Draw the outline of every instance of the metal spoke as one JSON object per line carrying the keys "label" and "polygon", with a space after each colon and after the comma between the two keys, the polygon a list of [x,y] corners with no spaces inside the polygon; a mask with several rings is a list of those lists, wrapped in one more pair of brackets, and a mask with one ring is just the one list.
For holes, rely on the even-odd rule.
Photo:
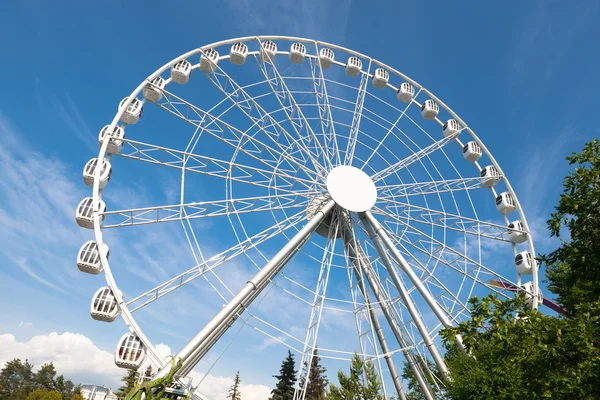
{"label": "metal spoke", "polygon": [[256,247],[270,239],[296,226],[305,219],[306,213],[302,211],[258,233],[220,253],[211,257],[204,262],[194,266],[188,270],[149,290],[126,303],[132,312],[137,310],[157,300],[163,296],[208,273],[222,265],[228,261]]}
{"label": "metal spoke", "polygon": [[108,211],[100,215],[110,218],[114,216],[121,217],[116,222],[103,224],[104,229],[128,226],[195,219],[264,211],[291,209],[307,206],[311,192],[298,192],[294,194],[287,194],[245,198],[198,202],[183,204]]}
{"label": "metal spoke", "polygon": [[127,145],[117,156],[184,170],[190,172],[228,179],[239,182],[267,188],[271,187],[272,176],[278,176],[282,182],[278,186],[278,190],[293,192],[294,183],[298,183],[307,188],[321,184],[317,181],[300,178],[290,174],[298,173],[295,171],[277,169],[269,170],[218,159],[145,143],[128,139],[122,139],[123,143]]}
{"label": "metal spoke", "polygon": [[[166,111],[207,133],[239,151],[272,168],[276,166],[283,160],[303,171],[310,177],[316,173],[294,157],[289,152],[294,149],[292,144],[289,149],[282,148],[277,141],[279,150],[274,149],[248,133],[249,129],[255,126],[264,132],[268,132],[266,128],[266,120],[261,123],[257,120],[253,126],[244,131],[222,120],[219,116],[215,116],[206,111],[163,89],[163,101],[155,104]],[[283,132],[269,132],[268,135],[278,137]],[[231,138],[225,135],[230,134]]]}
{"label": "metal spoke", "polygon": [[393,164],[373,175],[371,178],[376,183],[381,180],[406,168],[413,163],[418,161],[446,145],[448,143],[456,138],[456,136],[451,137],[446,137],[424,148]]}
{"label": "metal spoke", "polygon": [[371,65],[371,60],[369,60],[369,64],[366,72],[362,73],[360,84],[355,105],[352,123],[349,134],[347,147],[344,162],[345,165],[351,165],[353,159],[359,131],[366,94],[366,89],[368,84]]}
{"label": "metal spoke", "polygon": [[321,126],[324,138],[325,148],[327,154],[327,158],[337,165],[341,164],[340,152],[338,145],[334,121],[331,112],[331,108],[325,78],[324,80],[323,70],[319,61],[320,48],[315,42],[315,49],[317,56],[309,59],[311,74],[313,82],[313,86],[320,118]]}
{"label": "metal spoke", "polygon": [[[218,66],[213,73],[204,73],[205,77],[210,81],[230,99],[246,117],[268,137],[269,137],[280,150],[285,153],[287,150],[281,146],[279,138],[284,137],[288,140],[290,147],[296,147],[300,150],[302,155],[306,156],[311,160],[316,172],[322,169],[320,165],[314,158],[309,148],[301,145],[303,145],[302,141],[292,135],[285,129],[267,112],[259,105],[255,98],[251,96],[232,78]],[[274,130],[273,132],[266,130],[266,124],[269,123]]]}
{"label": "metal spoke", "polygon": [[[316,159],[313,159],[311,153],[308,154],[315,166],[319,167],[323,175],[328,170],[318,161],[322,157],[324,162],[331,164],[315,133],[306,119],[302,111],[277,68],[274,62],[268,62],[263,60],[260,56],[256,55],[255,59],[264,76],[267,80],[275,96],[285,113],[298,138],[306,141],[308,146],[312,139],[318,151]],[[262,46],[262,43],[259,39],[259,45]]]}
{"label": "metal spoke", "polygon": [[488,187],[482,183],[482,177],[476,177],[472,178],[465,178],[440,181],[424,182],[378,186],[379,198],[382,201],[388,201],[395,196],[413,196],[467,190],[474,190]]}
{"label": "metal spoke", "polygon": [[[389,200],[389,205],[379,210],[373,210],[372,212],[387,217],[393,211],[396,218],[400,218],[404,220],[408,223],[412,221],[419,223],[435,226],[475,236],[507,242],[513,243],[507,237],[508,229],[506,226],[454,214],[419,206],[404,202]],[[512,229],[513,231],[521,233],[527,233],[517,229]],[[393,224],[398,222],[390,221]]]}

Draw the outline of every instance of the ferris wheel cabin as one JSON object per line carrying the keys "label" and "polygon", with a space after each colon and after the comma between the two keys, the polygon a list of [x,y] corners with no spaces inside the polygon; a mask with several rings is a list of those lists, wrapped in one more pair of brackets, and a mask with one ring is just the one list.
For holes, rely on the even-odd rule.
{"label": "ferris wheel cabin", "polygon": [[453,137],[459,134],[461,130],[461,127],[459,123],[454,119],[448,119],[442,128],[444,136],[447,137]]}
{"label": "ferris wheel cabin", "polygon": [[483,168],[480,172],[481,182],[483,186],[490,188],[495,186],[499,182],[501,178],[500,174],[495,166],[490,165]]}
{"label": "ferris wheel cabin", "polygon": [[414,88],[411,84],[407,82],[403,82],[399,87],[397,90],[397,96],[398,100],[404,103],[410,103],[413,98],[415,93],[415,89]]}
{"label": "ferris wheel cabin", "polygon": [[120,368],[133,369],[138,369],[144,361],[146,355],[144,346],[140,339],[134,333],[125,333],[120,339],[114,355],[115,364]]}
{"label": "ferris wheel cabin", "polygon": [[321,48],[319,52],[319,62],[321,67],[324,68],[330,68],[334,60],[334,53],[331,49],[327,48]]}
{"label": "ferris wheel cabin", "polygon": [[[91,274],[96,275],[100,273],[103,269],[101,263],[100,256],[97,243],[91,240],[84,243],[84,244],[80,249],[78,253],[77,260],[77,265],[80,271]],[[101,247],[105,253],[107,258],[109,257],[109,249],[106,244],[102,244]]]}
{"label": "ferris wheel cabin", "polygon": [[[94,229],[93,220],[94,211],[93,208],[93,197],[85,197],[79,204],[77,208],[76,215],[76,221],[79,226],[85,228],[90,229]],[[102,200],[98,200],[98,211],[103,214],[106,210],[106,205]],[[103,221],[104,217],[102,214],[101,218]]]}
{"label": "ferris wheel cabin", "polygon": [[274,59],[277,51],[277,46],[274,42],[269,40],[262,43],[261,46],[259,53],[260,53],[261,60],[264,62],[273,62]]}
{"label": "ferris wheel cabin", "polygon": [[383,68],[379,68],[375,70],[373,74],[372,83],[375,88],[384,88],[387,84],[389,80],[389,72]]}
{"label": "ferris wheel cabin", "polygon": [[230,61],[235,65],[240,66],[244,64],[247,58],[248,53],[248,49],[247,45],[241,42],[237,42],[232,45],[230,51]]}
{"label": "ferris wheel cabin", "polygon": [[101,147],[106,136],[108,135],[109,139],[109,142],[107,146],[107,153],[112,154],[117,154],[121,151],[123,144],[122,140],[125,136],[123,128],[117,125],[116,124],[109,134],[110,125],[105,125],[102,129],[99,134],[99,146]]}
{"label": "ferris wheel cabin", "polygon": [[482,155],[482,150],[480,146],[474,141],[470,141],[464,145],[462,150],[463,156],[467,161],[474,162],[478,161]]}
{"label": "ferris wheel cabin", "polygon": [[510,242],[517,243],[524,243],[527,239],[527,234],[524,230],[523,223],[519,220],[511,222],[508,226],[507,236]]}
{"label": "ferris wheel cabin", "polygon": [[291,45],[290,49],[289,58],[292,63],[297,64],[301,64],[306,54],[306,48],[303,43],[298,42],[296,42]]}
{"label": "ferris wheel cabin", "polygon": [[103,286],[95,293],[90,306],[90,311],[91,317],[95,320],[106,322],[113,322],[118,316],[120,311],[115,297],[112,291],[109,287]]}
{"label": "ferris wheel cabin", "polygon": [[358,57],[352,56],[348,58],[348,60],[345,67],[346,74],[351,77],[355,77],[359,75],[361,71],[362,67],[362,62]]}
{"label": "ferris wheel cabin", "polygon": [[[534,292],[533,287],[533,282],[527,282],[523,284],[522,283],[521,287],[525,293],[525,297],[527,304],[529,308],[533,308],[533,299],[534,297],[532,293]],[[538,288],[538,292],[537,295],[538,299],[538,304],[541,304],[544,300],[542,291]]]}
{"label": "ferris wheel cabin", "polygon": [[162,77],[158,76],[150,81],[146,86],[143,91],[145,99],[152,102],[157,102],[162,98],[163,94],[163,90],[166,85],[166,81]]}
{"label": "ferris wheel cabin", "polygon": [[200,57],[200,64],[199,69],[204,73],[214,73],[215,70],[219,61],[219,53],[214,49],[210,48],[205,51]]}
{"label": "ferris wheel cabin", "polygon": [[529,251],[523,251],[515,256],[515,265],[518,273],[524,275],[528,275],[532,274],[533,270],[533,264],[535,261]]}
{"label": "ferris wheel cabin", "polygon": [[439,112],[439,106],[433,100],[429,99],[422,104],[421,109],[421,113],[423,117],[424,118],[428,120],[434,120],[437,116]]}
{"label": "ferris wheel cabin", "polygon": [[[143,104],[138,98],[134,98],[123,112],[120,119],[124,123],[129,124],[133,124],[137,123],[142,116],[143,112]],[[125,105],[129,98],[130,97],[125,97],[121,102],[119,106],[120,111]]]}
{"label": "ferris wheel cabin", "polygon": [[497,210],[504,215],[507,215],[513,212],[516,208],[514,200],[512,196],[509,192],[503,192],[497,196],[495,201]]}
{"label": "ferris wheel cabin", "polygon": [[[85,184],[90,187],[93,187],[96,172],[96,168],[98,163],[98,158],[93,158],[88,161],[84,167],[83,174],[83,179]],[[99,187],[102,189],[107,185],[110,180],[112,171],[111,164],[107,160],[103,159],[101,164],[100,179]]]}
{"label": "ferris wheel cabin", "polygon": [[171,71],[171,78],[173,82],[180,84],[185,84],[189,82],[192,66],[190,62],[186,60],[180,60],[172,66]]}

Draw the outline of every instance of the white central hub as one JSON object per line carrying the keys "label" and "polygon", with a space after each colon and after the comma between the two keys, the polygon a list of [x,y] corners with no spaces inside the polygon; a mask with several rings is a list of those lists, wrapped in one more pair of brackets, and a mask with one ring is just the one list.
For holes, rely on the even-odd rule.
{"label": "white central hub", "polygon": [[347,210],[353,212],[363,212],[369,210],[374,206],[377,199],[377,191],[374,183],[370,177],[364,172],[356,167],[348,166],[338,166],[329,172],[326,182],[328,191],[331,197],[338,205]]}

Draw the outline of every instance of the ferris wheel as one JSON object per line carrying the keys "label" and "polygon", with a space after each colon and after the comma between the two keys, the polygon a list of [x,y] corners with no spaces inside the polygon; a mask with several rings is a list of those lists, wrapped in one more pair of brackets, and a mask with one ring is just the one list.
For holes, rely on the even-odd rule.
{"label": "ferris wheel", "polygon": [[[342,47],[304,38],[267,36],[238,38],[210,44],[181,55],[155,71],[119,104],[117,114],[99,133],[100,153],[85,165],[83,179],[93,192],[76,208],[76,223],[94,231],[94,238],[80,248],[77,264],[82,272],[105,275],[107,285],[95,292],[90,311],[95,320],[111,322],[121,315],[129,330],[118,341],[114,360],[119,367],[148,371],[153,378],[167,376],[169,362],[158,352],[137,313],[197,288],[191,282],[204,284],[203,295],[222,303],[202,325],[187,322],[198,330],[176,354],[183,362],[175,377],[181,381],[226,334],[235,326],[244,326],[294,350],[300,358],[298,381],[306,385],[308,369],[317,346],[321,359],[348,360],[354,352],[375,363],[387,394],[406,398],[397,363],[408,362],[426,398],[433,399],[426,360],[431,360],[445,380],[448,372],[440,352],[439,330],[469,318],[468,298],[493,292],[508,298],[515,290],[524,291],[532,308],[541,303],[534,248],[525,216],[507,177],[479,137],[454,112],[428,90],[399,71],[368,56]],[[111,241],[127,241],[127,235],[162,224],[178,228],[186,251],[172,253],[173,268],[136,281],[118,278],[125,265],[108,259]],[[302,329],[278,323],[273,311],[261,312],[273,288],[301,305]],[[121,181],[147,187],[147,195],[130,199],[136,206],[119,207],[129,199],[110,197],[111,187]],[[225,273],[234,264],[250,266],[249,280],[233,289]],[[173,190],[160,185],[162,175],[177,176]],[[177,382],[167,390],[174,398],[187,393]],[[171,239],[152,232],[156,248]],[[303,385],[298,385],[294,398],[303,398]],[[351,330],[336,318],[353,320]],[[159,205],[139,204],[144,198]]]}

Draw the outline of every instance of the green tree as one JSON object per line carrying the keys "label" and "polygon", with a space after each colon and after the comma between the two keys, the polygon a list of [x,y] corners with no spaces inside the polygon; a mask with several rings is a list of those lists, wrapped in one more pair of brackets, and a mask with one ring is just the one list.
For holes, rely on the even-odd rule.
{"label": "green tree", "polygon": [[75,386],[72,381],[65,379],[62,374],[55,379],[55,390],[61,393],[63,399],[67,400],[71,398],[75,393],[76,389],[80,388]]}
{"label": "green tree", "polygon": [[124,398],[136,385],[138,381],[139,375],[136,370],[128,370],[126,375],[120,379],[123,383],[124,381],[124,385],[120,387],[116,393],[119,399]]}
{"label": "green tree", "polygon": [[240,382],[241,382],[239,374],[239,371],[237,371],[235,376],[234,383],[230,388],[227,397],[233,400],[240,400],[241,398],[241,394],[239,390]]}
{"label": "green tree", "polygon": [[[600,298],[600,144],[597,138],[586,144],[581,153],[574,153],[566,159],[574,168],[563,181],[564,190],[547,225],[552,236],[561,237],[567,236],[570,240],[563,240],[560,247],[546,256],[539,257],[546,269],[548,288],[557,295],[557,301],[571,314],[577,312],[577,307],[582,304],[597,302]],[[568,235],[560,235],[566,230]]]}
{"label": "green tree", "polygon": [[384,398],[381,392],[381,385],[373,363],[370,361],[364,362],[357,353],[351,361],[350,372],[347,376],[341,369],[338,373],[339,386],[331,384],[327,395],[327,399],[334,400],[379,400]]}
{"label": "green tree", "polygon": [[288,355],[282,363],[279,375],[274,376],[277,380],[276,388],[271,391],[271,400],[292,400],[294,394],[296,379],[297,381],[295,366],[295,362],[293,354],[288,349]]}
{"label": "green tree", "polygon": [[62,394],[54,390],[47,390],[39,388],[28,394],[27,398],[26,396],[26,400],[63,400]]}
{"label": "green tree", "polygon": [[55,382],[56,370],[52,362],[43,364],[35,375],[34,382],[36,388],[43,389],[47,391],[55,390]]}
{"label": "green tree", "polygon": [[[452,379],[445,387],[447,397],[455,400],[512,399],[566,399],[591,400],[600,398],[600,355],[598,351],[600,328],[598,313],[599,308],[592,312],[583,312],[567,319],[556,318],[529,309],[524,296],[520,294],[515,299],[501,300],[492,294],[481,300],[474,298],[470,300],[471,318],[455,327],[442,330],[441,334],[448,350],[445,357]],[[468,356],[457,349],[454,339],[455,334],[462,335],[464,344],[468,351]]]}
{"label": "green tree", "polygon": [[[427,359],[423,359],[419,357],[417,359],[421,366],[421,370],[425,371],[425,379],[429,385],[430,388],[433,392],[434,397],[436,396],[441,397],[437,387],[440,386],[442,381],[441,375],[436,365]],[[403,367],[402,378],[408,383],[406,386],[406,394],[407,400],[425,400],[426,398],[422,392],[419,384],[409,364],[405,362]]]}
{"label": "green tree", "polygon": [[85,400],[83,396],[79,393],[74,394],[71,398],[71,400]]}
{"label": "green tree", "polygon": [[6,363],[4,368],[0,372],[0,400],[25,400],[29,392],[33,391],[33,383],[34,375],[33,370],[33,365],[26,360],[23,362],[19,359],[15,359]]}
{"label": "green tree", "polygon": [[[328,380],[325,374],[326,370],[320,363],[320,358],[318,354],[318,349],[315,349],[313,355],[308,373],[308,380],[305,397],[306,400],[321,400],[325,398],[326,390],[328,384]],[[300,388],[303,388],[305,383],[305,378],[301,376],[300,383]]]}

